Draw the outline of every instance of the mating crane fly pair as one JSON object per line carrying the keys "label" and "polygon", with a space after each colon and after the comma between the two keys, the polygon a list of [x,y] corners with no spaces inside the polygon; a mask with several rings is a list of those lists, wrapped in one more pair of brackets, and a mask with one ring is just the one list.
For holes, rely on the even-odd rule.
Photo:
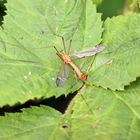
{"label": "mating crane fly pair", "polygon": [[97,45],[89,48],[82,51],[76,52],[71,55],[70,54],[70,49],[72,40],[71,39],[69,44],[68,51],[69,52],[66,52],[66,48],[64,38],[62,37],[61,36],[64,48],[64,53],[61,52],[57,50],[58,49],[54,46],[55,51],[56,49],[56,53],[60,59],[61,59],[63,63],[60,70],[58,75],[56,79],[56,85],[59,86],[63,85],[66,81],[68,77],[69,73],[69,69],[68,65],[69,66],[73,69],[77,76],[80,80],[86,80],[88,75],[82,72],[81,71],[72,61],[73,57],[82,58],[86,57],[93,56],[98,53],[102,51],[104,47],[105,46],[99,45]]}

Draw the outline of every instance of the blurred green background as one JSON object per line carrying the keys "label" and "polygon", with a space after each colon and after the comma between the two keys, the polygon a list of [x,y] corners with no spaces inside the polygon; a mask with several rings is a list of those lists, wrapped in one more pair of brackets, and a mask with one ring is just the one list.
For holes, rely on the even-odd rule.
{"label": "blurred green background", "polygon": [[137,13],[140,12],[140,0],[93,0],[93,3],[97,4],[97,11],[102,13],[102,19],[104,20],[108,17],[110,17],[120,15],[125,15],[137,12]]}

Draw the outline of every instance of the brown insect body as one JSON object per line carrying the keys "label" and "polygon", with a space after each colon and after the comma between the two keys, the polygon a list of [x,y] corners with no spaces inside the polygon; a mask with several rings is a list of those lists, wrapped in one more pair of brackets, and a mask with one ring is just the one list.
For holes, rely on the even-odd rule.
{"label": "brown insect body", "polygon": [[77,75],[79,79],[84,80],[88,79],[87,78],[87,74],[82,73],[78,67],[71,61],[71,59],[70,55],[64,54],[58,51],[56,52],[58,53],[56,53],[63,62],[71,66]]}
{"label": "brown insect body", "polygon": [[63,53],[57,50],[58,49],[54,46],[55,51],[56,49],[56,53],[61,60],[62,60],[63,64],[61,66],[61,70],[60,68],[59,74],[56,79],[56,85],[59,86],[63,85],[66,81],[68,77],[69,73],[68,65],[73,69],[77,76],[80,80],[86,80],[88,75],[82,72],[81,71],[76,65],[77,64],[73,63],[71,58],[82,58],[96,55],[99,52],[103,50],[104,46],[100,45],[92,46],[92,47],[85,50],[84,50],[77,52],[74,53],[70,55],[69,56],[70,52],[70,48],[72,40],[70,40],[70,43],[68,49],[68,53],[67,53],[65,44],[64,39],[62,36],[63,47],[64,45],[64,52],[66,53]]}

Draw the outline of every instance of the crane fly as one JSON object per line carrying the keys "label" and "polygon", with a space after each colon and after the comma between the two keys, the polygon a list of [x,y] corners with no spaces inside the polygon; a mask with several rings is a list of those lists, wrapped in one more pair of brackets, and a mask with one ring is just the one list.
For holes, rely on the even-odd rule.
{"label": "crane fly", "polygon": [[[67,54],[66,49],[64,39],[65,38],[61,37],[62,39],[63,44],[64,48],[64,53],[61,52],[54,46],[55,51],[56,49],[56,53],[60,59],[61,59],[63,63],[61,67],[58,75],[56,79],[56,85],[59,86],[63,85],[66,81],[68,79],[69,73],[69,66],[73,69],[79,79],[83,81],[86,80],[88,75],[85,73],[81,72],[81,71],[76,65],[73,61],[74,58],[82,58],[91,56],[95,55],[99,52],[103,50],[104,46],[102,45],[97,45],[84,50],[78,52],[74,52],[74,53],[70,55],[70,48],[72,40],[70,40],[68,51],[68,52]],[[27,62],[36,63],[35,61],[23,60],[18,60],[16,61]],[[19,47],[13,44],[11,44],[7,42],[5,42],[13,46],[17,47]],[[49,47],[47,47],[48,48],[53,47],[51,46]],[[46,48],[46,47],[43,47],[41,48]],[[33,49],[37,49],[39,48],[35,48]],[[2,41],[0,41],[0,42],[4,42]]]}
{"label": "crane fly", "polygon": [[62,39],[65,53],[63,53],[59,51],[58,50],[54,45],[54,49],[56,50],[56,53],[60,59],[61,59],[63,63],[61,67],[58,75],[56,79],[56,85],[59,86],[63,85],[66,81],[68,77],[69,73],[69,67],[67,66],[70,66],[74,71],[79,79],[83,81],[86,80],[88,75],[85,73],[81,72],[81,71],[72,60],[72,59],[76,57],[77,58],[82,58],[92,56],[103,50],[104,46],[100,45],[99,45],[89,48],[88,49],[73,53],[72,55],[68,54],[70,53],[70,48],[72,40],[70,40],[69,48],[68,49],[68,53],[66,53],[66,49],[65,44],[63,36]]}

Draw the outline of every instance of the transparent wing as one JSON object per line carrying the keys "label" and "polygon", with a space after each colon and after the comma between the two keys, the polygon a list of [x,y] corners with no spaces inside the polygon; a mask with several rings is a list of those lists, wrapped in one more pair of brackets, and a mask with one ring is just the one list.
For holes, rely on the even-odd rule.
{"label": "transparent wing", "polygon": [[101,52],[104,48],[104,46],[102,45],[96,45],[98,46],[91,47],[85,50],[73,53],[71,56],[74,57],[82,58],[85,57],[92,56],[98,53],[99,52]]}
{"label": "transparent wing", "polygon": [[59,86],[63,85],[66,81],[69,75],[69,68],[67,64],[63,63],[61,67],[58,75],[56,79],[56,85]]}

